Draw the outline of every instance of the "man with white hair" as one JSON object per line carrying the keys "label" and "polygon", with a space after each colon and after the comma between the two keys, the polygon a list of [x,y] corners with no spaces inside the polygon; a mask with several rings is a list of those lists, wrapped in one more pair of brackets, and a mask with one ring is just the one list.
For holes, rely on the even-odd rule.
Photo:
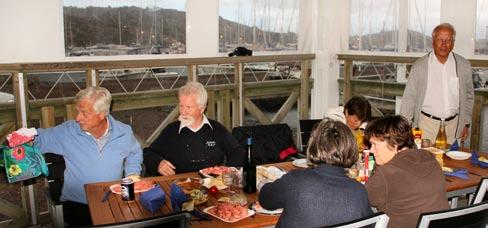
{"label": "man with white hair", "polygon": [[35,139],[34,145],[39,147],[42,153],[52,153],[62,155],[65,161],[66,167],[64,174],[64,183],[60,199],[63,204],[64,219],[71,226],[83,226],[92,224],[83,184],[98,182],[120,180],[125,176],[139,176],[141,171],[142,153],[140,146],[133,134],[131,127],[114,119],[109,113],[112,98],[110,92],[102,87],[89,87],[77,93],[75,101],[78,113],[75,121],[68,121],[55,127],[47,129],[37,129],[38,135]]}
{"label": "man with white hair", "polygon": [[189,82],[180,88],[178,94],[180,115],[177,121],[170,124],[164,129],[156,140],[148,147],[144,149],[144,162],[146,169],[146,175],[152,176],[157,175],[172,175],[179,173],[190,172],[217,165],[241,166],[245,155],[244,151],[236,140],[225,127],[216,121],[208,119],[204,114],[207,102],[207,93],[203,85],[197,82]]}

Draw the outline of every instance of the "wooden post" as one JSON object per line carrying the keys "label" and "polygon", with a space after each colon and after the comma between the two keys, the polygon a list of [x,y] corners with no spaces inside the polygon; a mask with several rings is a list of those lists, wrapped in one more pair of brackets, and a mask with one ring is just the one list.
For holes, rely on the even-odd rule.
{"label": "wooden post", "polygon": [[86,71],[86,87],[97,86],[99,85],[99,71],[95,69],[90,69]]}
{"label": "wooden post", "polygon": [[230,91],[228,90],[224,90],[222,94],[223,103],[222,112],[222,118],[223,124],[228,130],[232,130],[231,117],[231,113],[230,108],[231,98]]}
{"label": "wooden post", "polygon": [[[232,109],[238,112],[233,112],[233,126],[242,126],[243,124],[244,108],[244,84],[243,80],[244,74],[244,67],[243,63],[236,63],[235,66],[235,88],[234,90],[237,103]],[[234,105],[235,102],[233,102],[233,106]]]}
{"label": "wooden post", "polygon": [[44,106],[46,107],[41,107],[41,127],[44,128],[49,128],[55,126],[55,122],[54,107],[52,106]]}
{"label": "wooden post", "polygon": [[211,119],[215,119],[216,114],[215,107],[215,91],[213,90],[207,90],[208,98],[207,102],[206,115]]}
{"label": "wooden post", "polygon": [[353,64],[352,60],[345,60],[344,63],[344,86],[343,90],[344,98],[344,103],[350,99],[352,95],[351,94],[351,86],[350,81],[352,77],[353,70]]}
{"label": "wooden post", "polygon": [[188,78],[188,82],[193,81],[197,81],[196,72],[196,65],[187,65]]}
{"label": "wooden post", "polygon": [[473,112],[472,118],[471,129],[471,135],[470,140],[471,148],[478,150],[480,149],[480,139],[482,134],[481,127],[482,122],[481,121],[481,117],[484,100],[483,96],[475,93]]}
{"label": "wooden post", "polygon": [[26,75],[23,74],[25,73],[19,72],[15,72],[17,73],[13,73],[13,86],[15,102],[16,110],[16,128],[27,127],[27,122],[29,110],[28,94],[27,91],[28,89],[26,81]]}
{"label": "wooden post", "polygon": [[300,80],[301,82],[300,87],[300,91],[299,108],[298,106],[299,114],[299,119],[309,119],[309,109],[310,85],[309,80],[311,71],[310,68],[310,62],[309,60],[305,60],[301,62],[301,71]]}
{"label": "wooden post", "polygon": [[76,105],[74,104],[67,104],[65,105],[66,113],[66,120],[75,120],[77,115]]}

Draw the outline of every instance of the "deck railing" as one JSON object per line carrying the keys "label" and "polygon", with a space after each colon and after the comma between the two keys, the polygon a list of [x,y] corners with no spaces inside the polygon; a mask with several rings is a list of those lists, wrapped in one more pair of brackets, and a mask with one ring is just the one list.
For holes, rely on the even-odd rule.
{"label": "deck railing", "polygon": [[[290,54],[288,55],[277,55],[234,57],[159,59],[112,61],[84,61],[39,63],[0,64],[0,91],[13,94],[15,101],[0,104],[0,142],[4,141],[8,133],[23,126],[50,126],[66,120],[75,118],[74,103],[74,95],[86,86],[105,86],[112,92],[113,98],[112,112],[118,117],[123,118],[122,111],[135,112],[143,109],[145,121],[133,125],[140,125],[146,135],[138,138],[143,146],[153,141],[164,127],[178,116],[177,89],[187,81],[198,81],[204,83],[209,95],[206,115],[210,118],[216,119],[229,129],[243,125],[246,110],[258,123],[265,124],[282,122],[287,113],[293,108],[297,109],[296,120],[309,118],[309,107],[310,91],[313,85],[311,74],[311,62],[315,59],[315,54]],[[7,215],[12,219],[9,224],[37,224],[36,215],[18,214],[29,209],[19,210],[13,215],[11,202],[0,200],[0,211],[11,211]],[[255,99],[282,97],[284,101],[278,111],[271,116],[256,105]],[[126,119],[130,125],[138,117],[137,112]],[[22,208],[28,208],[24,193]],[[18,221],[31,217],[30,222]],[[154,116],[149,123],[144,123]]]}
{"label": "deck railing", "polygon": [[[348,100],[351,96],[358,95],[362,95],[374,97],[389,97],[402,96],[405,86],[405,82],[396,82],[396,80],[381,80],[380,77],[375,80],[370,78],[368,79],[361,79],[361,77],[356,77],[359,73],[357,69],[357,64],[371,63],[372,64],[379,63],[392,64],[401,67],[408,75],[408,70],[413,63],[419,57],[393,56],[365,55],[339,54],[338,59],[343,61],[343,76],[338,80],[344,96],[344,100]],[[480,141],[483,135],[481,117],[482,109],[488,105],[488,88],[475,88],[475,94],[470,137],[471,148],[480,150]],[[488,60],[469,59],[473,69],[477,69],[488,68]],[[389,69],[387,65],[382,69]],[[395,105],[390,103],[391,108]]]}

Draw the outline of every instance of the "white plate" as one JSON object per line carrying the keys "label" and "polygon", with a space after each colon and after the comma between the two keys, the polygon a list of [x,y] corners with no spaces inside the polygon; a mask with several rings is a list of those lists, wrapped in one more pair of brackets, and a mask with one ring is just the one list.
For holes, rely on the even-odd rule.
{"label": "white plate", "polygon": [[277,215],[282,213],[283,211],[283,209],[281,208],[274,210],[268,210],[261,207],[258,202],[251,204],[251,208],[259,214],[272,215]]}
{"label": "white plate", "polygon": [[213,186],[216,186],[218,190],[222,190],[227,188],[227,186],[220,180],[215,180],[220,184],[215,185],[211,183],[211,180],[216,178],[210,177],[206,178],[203,179],[203,183],[202,185],[207,188],[209,189]]}
{"label": "white plate", "polygon": [[[214,176],[207,174],[206,174],[205,170],[207,170],[218,167],[226,167],[224,166],[213,166],[215,167],[210,167],[203,169],[199,170],[199,174],[202,176],[207,178],[214,177],[218,176],[218,174],[213,174],[216,176]],[[233,171],[231,172],[238,172],[239,170],[237,168],[233,167],[227,167],[229,168]]]}
{"label": "white plate", "polygon": [[230,223],[236,222],[243,219],[251,216],[255,214],[254,210],[248,209],[248,215],[237,219],[232,220],[228,220],[218,216],[210,212],[210,209],[214,208],[216,206],[210,206],[212,207],[205,208],[203,211],[203,212],[208,214],[216,218],[217,218],[222,221]]}
{"label": "white plate", "polygon": [[449,151],[445,154],[452,159],[457,160],[465,160],[470,158],[471,157],[471,153],[464,152],[458,151]]}
{"label": "white plate", "polygon": [[[117,194],[121,194],[121,184],[113,184],[115,185],[111,185],[109,188],[113,193]],[[135,193],[145,192],[153,188],[155,186],[153,183],[153,185],[145,189],[139,190],[134,190]],[[135,181],[134,185],[136,183]]]}
{"label": "white plate", "polygon": [[258,183],[264,178],[274,181],[282,177],[286,172],[274,166],[265,167],[263,166],[258,166],[256,167],[257,171],[257,183]]}
{"label": "white plate", "polygon": [[304,168],[308,168],[308,162],[306,158],[302,158],[304,159],[297,159],[292,162],[293,165],[297,167]]}

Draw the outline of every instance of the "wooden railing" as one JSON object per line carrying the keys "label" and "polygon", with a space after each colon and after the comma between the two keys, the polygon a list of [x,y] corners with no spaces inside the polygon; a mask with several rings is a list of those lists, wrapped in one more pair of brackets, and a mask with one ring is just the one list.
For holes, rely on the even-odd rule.
{"label": "wooden railing", "polygon": [[[85,86],[92,86],[101,84],[100,72],[104,70],[174,67],[186,67],[186,80],[192,80],[196,81],[205,76],[199,74],[198,66],[226,64],[233,67],[232,80],[226,79],[230,83],[225,83],[205,86],[209,94],[206,116],[217,120],[229,129],[243,124],[245,110],[251,114],[259,123],[265,124],[281,122],[289,111],[296,105],[298,113],[296,118],[304,119],[309,118],[309,107],[310,91],[313,85],[310,68],[315,56],[314,54],[298,54],[294,55],[277,55],[238,57],[160,59],[115,61],[89,61],[69,62],[0,64],[0,73],[12,74],[12,85],[15,102],[11,103],[4,103],[0,105],[0,140],[3,141],[8,133],[22,126],[22,119],[29,121],[34,119],[39,121],[39,126],[52,126],[56,118],[73,119],[75,114],[73,105],[75,97],[64,97],[41,99],[29,99],[29,84],[26,79],[32,74],[43,72],[64,72],[83,71],[85,75]],[[177,87],[148,90],[112,93],[113,97],[112,112],[167,106],[172,107],[166,117],[155,124],[156,127],[149,137],[139,140],[143,146],[152,142],[159,134],[162,129],[176,118],[178,114],[177,97]],[[263,72],[263,80],[257,80],[260,76],[249,70],[245,64],[271,62],[276,65],[297,62],[299,67],[299,76],[285,77],[286,80],[266,80],[268,74]],[[286,101],[271,119],[266,115],[251,99],[286,97]],[[4,204],[0,200],[0,212],[11,209],[11,204]],[[14,221],[28,217],[23,214],[18,216],[10,214],[1,213],[10,216]],[[252,76],[256,81],[245,80]]]}
{"label": "wooden railing", "polygon": [[[419,58],[417,57],[395,56],[362,55],[338,54],[338,59],[343,61],[344,65],[344,74],[343,78],[339,78],[339,85],[342,89],[344,96],[344,100],[348,100],[351,96],[358,95],[366,95],[378,97],[389,96],[402,96],[406,84],[402,82],[396,82],[375,80],[353,79],[353,67],[355,62],[370,63],[390,63],[410,65]],[[482,136],[481,119],[482,108],[488,106],[488,89],[484,88],[485,89],[475,89],[475,96],[472,119],[471,139],[470,139],[472,148],[480,149],[480,141]],[[468,59],[473,67],[488,68],[488,60]]]}

